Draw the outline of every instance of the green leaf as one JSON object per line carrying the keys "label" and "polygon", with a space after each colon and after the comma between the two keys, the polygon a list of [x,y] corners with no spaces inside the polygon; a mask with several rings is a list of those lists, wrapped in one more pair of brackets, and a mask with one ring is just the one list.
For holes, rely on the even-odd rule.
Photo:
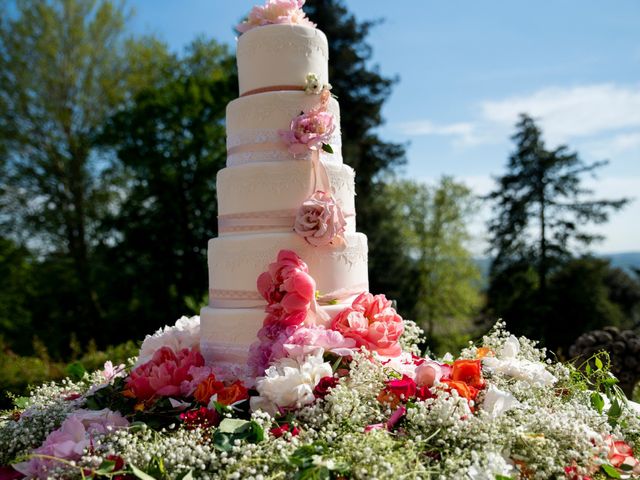
{"label": "green leaf", "polygon": [[133,464],[129,464],[129,468],[131,469],[131,473],[137,478],[143,480],[157,480],[157,479],[138,468],[134,465]]}
{"label": "green leaf", "polygon": [[223,433],[236,433],[241,431],[246,428],[251,422],[247,420],[226,418],[219,424],[218,430]]}
{"label": "green leaf", "polygon": [[607,414],[609,421],[610,426],[615,426],[619,417],[621,416],[622,412],[622,408],[620,403],[617,398],[614,398],[611,403],[611,406],[608,411]]}
{"label": "green leaf", "polygon": [[86,371],[83,365],[79,362],[75,362],[68,365],[66,369],[66,374],[74,380],[78,380],[82,379]]}
{"label": "green leaf", "polygon": [[601,394],[597,392],[592,392],[590,396],[590,400],[592,408],[601,414],[603,410],[605,404]]}
{"label": "green leaf", "polygon": [[95,474],[102,475],[106,475],[113,472],[116,462],[114,461],[108,460],[104,460],[94,472]]}
{"label": "green leaf", "polygon": [[193,480],[193,471],[191,470],[179,474],[176,478],[176,480]]}
{"label": "green leaf", "polygon": [[329,144],[323,144],[322,146],[322,150],[330,154],[333,154],[334,152],[332,148]]}
{"label": "green leaf", "polygon": [[592,368],[588,362],[585,368],[586,373],[589,377],[592,373]]}
{"label": "green leaf", "polygon": [[22,397],[17,397],[13,399],[13,403],[16,408],[21,409],[25,409],[27,406],[29,398],[25,396],[20,396]]}
{"label": "green leaf", "polygon": [[603,369],[603,364],[600,358],[599,357],[595,357],[595,364],[598,369],[601,370]]}
{"label": "green leaf", "polygon": [[613,466],[606,464],[601,465],[601,467],[607,476],[611,478],[620,479],[621,477],[620,473]]}
{"label": "green leaf", "polygon": [[513,478],[511,477],[506,476],[502,475],[496,475],[495,478],[495,480],[513,480]]}

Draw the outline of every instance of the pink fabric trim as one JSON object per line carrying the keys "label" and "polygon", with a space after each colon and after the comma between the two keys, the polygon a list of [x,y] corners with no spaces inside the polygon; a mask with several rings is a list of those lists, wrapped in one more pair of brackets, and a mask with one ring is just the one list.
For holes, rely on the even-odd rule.
{"label": "pink fabric trim", "polygon": [[[295,223],[297,210],[276,210],[272,211],[252,212],[233,214],[227,214],[218,216],[218,229],[219,233],[260,231],[271,230],[277,230],[288,231],[292,230]],[[349,217],[355,216],[355,213],[345,213],[344,216]]]}
{"label": "pink fabric trim", "polygon": [[287,151],[287,146],[282,143],[278,142],[265,142],[261,143],[257,143],[238,145],[231,147],[227,149],[227,155],[232,155],[240,153],[254,152],[267,151],[279,150],[283,151]]}
{"label": "pink fabric trim", "polygon": [[276,85],[274,86],[262,87],[245,92],[239,96],[243,97],[255,94],[270,92],[285,91],[304,91],[306,87],[298,85]]}

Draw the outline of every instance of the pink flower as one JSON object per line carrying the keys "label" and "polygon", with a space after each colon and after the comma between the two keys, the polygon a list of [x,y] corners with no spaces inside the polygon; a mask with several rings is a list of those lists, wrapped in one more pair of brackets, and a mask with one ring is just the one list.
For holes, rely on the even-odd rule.
{"label": "pink flower", "polygon": [[[117,412],[113,412],[107,409],[97,411],[79,410],[68,416],[59,429],[49,434],[42,445],[32,453],[68,460],[78,460],[82,456],[84,451],[90,448],[93,435],[108,433],[114,429],[127,427],[130,423]],[[50,478],[50,471],[63,465],[62,463],[53,459],[34,456],[31,460],[13,465],[14,469],[31,478]]]}
{"label": "pink flower", "polygon": [[[278,255],[277,261],[269,265],[269,269],[258,277],[257,284],[258,292],[268,301],[267,313],[281,319],[285,319],[292,314],[306,313],[315,295],[316,286],[313,278],[309,275],[307,266],[293,251],[281,250]],[[300,318],[294,317],[289,319],[289,323],[297,322]]]}
{"label": "pink flower", "polygon": [[[633,456],[633,449],[626,442],[618,440],[614,440],[612,436],[610,435],[605,438],[605,443],[608,448],[608,459],[612,466],[618,469],[622,472],[626,473],[630,473],[634,475],[640,475],[640,461]],[[622,468],[624,465],[626,472]]]}
{"label": "pink flower", "polygon": [[133,370],[126,382],[127,394],[141,401],[147,401],[157,397],[188,397],[192,395],[197,385],[211,374],[211,369],[204,366],[204,359],[198,351],[193,349],[183,349],[176,353],[170,347],[161,347],[153,356],[151,360]]}
{"label": "pink flower", "polygon": [[294,358],[302,358],[307,355],[320,348],[327,352],[340,356],[351,356],[356,346],[356,341],[351,338],[345,338],[340,332],[322,327],[323,326],[307,327],[301,326],[292,333],[289,337],[284,340],[283,349],[287,356]]}
{"label": "pink flower", "polygon": [[345,337],[354,339],[359,347],[363,346],[372,351],[384,356],[395,357],[401,354],[401,348],[398,341],[404,329],[403,320],[391,306],[391,302],[383,295],[374,296],[368,292],[364,292],[355,299],[351,307],[348,307],[337,315],[332,322],[332,328],[340,332]]}
{"label": "pink flower", "polygon": [[288,146],[288,151],[294,155],[303,154],[310,150],[320,150],[324,144],[328,143],[335,129],[334,118],[332,114],[326,111],[326,104],[321,104],[320,108],[315,108],[294,118],[291,123],[289,130],[282,130],[278,133]]}
{"label": "pink flower", "polygon": [[308,19],[302,9],[306,0],[269,0],[262,6],[254,6],[247,18],[247,20],[239,24],[236,28],[238,32],[243,33],[257,27],[272,24],[284,24],[301,25],[311,27],[317,26]]}
{"label": "pink flower", "polygon": [[427,360],[419,365],[416,369],[415,373],[416,375],[416,382],[418,386],[424,386],[429,387],[433,386],[435,382],[439,382],[442,377],[444,376],[445,372],[442,365],[435,361]]}
{"label": "pink flower", "polygon": [[311,197],[304,202],[298,211],[294,227],[294,231],[312,245],[317,246],[327,245],[344,233],[346,225],[346,221],[342,210],[331,194],[320,191],[316,191]]}

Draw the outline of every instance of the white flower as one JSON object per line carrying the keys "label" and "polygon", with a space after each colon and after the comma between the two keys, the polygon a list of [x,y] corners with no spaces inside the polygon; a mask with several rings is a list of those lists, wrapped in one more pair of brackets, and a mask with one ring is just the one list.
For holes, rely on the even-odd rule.
{"label": "white flower", "polygon": [[279,360],[265,372],[265,376],[258,379],[256,383],[256,388],[260,395],[251,399],[252,410],[261,409],[273,415],[277,413],[279,408],[298,408],[311,403],[316,399],[312,391],[322,378],[333,374],[331,365],[323,360],[323,350],[319,349],[312,354],[307,356],[301,361],[290,358],[283,358]]}
{"label": "white flower", "polygon": [[553,385],[557,380],[552,374],[548,372],[543,363],[520,359],[517,358],[520,350],[520,345],[518,340],[515,336],[511,335],[505,342],[498,353],[498,357],[487,357],[483,358],[483,363],[484,367],[496,373],[502,374],[516,379],[525,381],[532,385],[547,386]]}
{"label": "white flower", "polygon": [[149,361],[157,350],[164,346],[170,347],[176,352],[186,348],[199,348],[200,338],[200,316],[186,317],[184,316],[176,321],[175,326],[166,326],[162,329],[157,330],[153,335],[147,335],[143,342],[135,367],[137,367]]}
{"label": "white flower", "polygon": [[488,452],[484,458],[473,463],[469,468],[467,472],[467,477],[472,480],[495,480],[496,476],[501,476],[511,478],[512,473],[514,473],[514,467],[503,455],[493,452]]}
{"label": "white flower", "polygon": [[518,407],[520,404],[516,398],[510,393],[502,390],[491,384],[486,391],[482,407],[492,418],[496,418],[511,409]]}

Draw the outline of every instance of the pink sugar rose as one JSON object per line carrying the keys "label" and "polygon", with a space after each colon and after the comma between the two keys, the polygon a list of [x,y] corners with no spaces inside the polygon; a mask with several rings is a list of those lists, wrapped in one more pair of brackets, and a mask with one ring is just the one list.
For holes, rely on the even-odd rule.
{"label": "pink sugar rose", "polygon": [[372,351],[384,356],[395,357],[401,354],[401,348],[398,341],[404,329],[403,320],[391,306],[391,302],[383,295],[373,295],[365,291],[354,300],[352,306],[345,309],[336,316],[332,323],[332,328],[340,332],[345,337],[354,339],[359,347],[363,346]]}
{"label": "pink sugar rose", "polygon": [[201,354],[195,349],[183,349],[176,353],[170,347],[163,347],[156,351],[151,360],[134,369],[126,381],[127,391],[135,398],[141,401],[147,401],[157,397],[188,397],[192,395],[195,389],[212,371],[209,367],[204,366],[204,360]]}
{"label": "pink sugar rose", "polygon": [[294,231],[303,238],[310,244],[316,246],[323,246],[329,244],[335,239],[344,233],[346,225],[346,221],[342,210],[331,194],[317,190],[311,197],[304,202],[298,211],[294,227]]}
{"label": "pink sugar rose", "polygon": [[299,155],[304,154],[310,151],[320,150],[324,144],[328,144],[335,129],[334,118],[332,114],[326,111],[325,104],[322,107],[313,109],[294,118],[291,123],[289,130],[282,130],[278,133],[288,146],[288,151],[294,155]]}
{"label": "pink sugar rose", "polygon": [[[42,445],[32,453],[45,456],[54,457],[65,460],[77,460],[81,458],[85,450],[91,447],[92,437],[96,434],[105,434],[115,429],[127,427],[130,423],[118,413],[105,409],[97,411],[87,410],[78,410],[67,417],[59,428],[49,434]],[[35,457],[30,460],[13,465],[14,469],[29,478],[36,478],[40,479],[51,478],[51,470],[62,466],[61,462],[51,458]]]}
{"label": "pink sugar rose", "polygon": [[236,28],[238,32],[243,33],[257,27],[272,24],[286,24],[307,26],[312,28],[317,26],[309,20],[302,9],[306,0],[268,0],[263,6],[254,6],[248,16],[247,20],[239,24]]}

